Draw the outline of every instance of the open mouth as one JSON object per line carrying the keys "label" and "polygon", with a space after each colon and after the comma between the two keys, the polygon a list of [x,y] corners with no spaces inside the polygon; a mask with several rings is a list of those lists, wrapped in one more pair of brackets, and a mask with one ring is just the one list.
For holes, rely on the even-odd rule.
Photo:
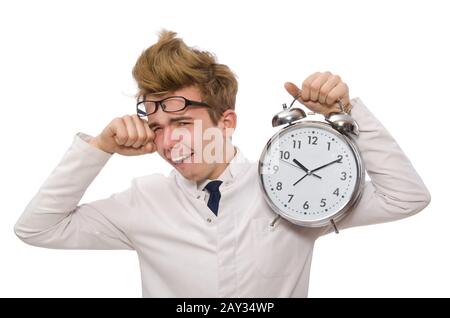
{"label": "open mouth", "polygon": [[180,143],[176,144],[171,150],[170,158],[169,159],[174,165],[178,165],[182,163],[192,162],[192,160],[191,159],[194,153],[192,148],[187,145],[180,142]]}
{"label": "open mouth", "polygon": [[192,157],[194,153],[192,151],[190,154],[186,154],[186,155],[180,157],[172,158],[171,161],[175,164],[179,164],[183,163],[187,161],[192,162],[192,160],[190,160]]}

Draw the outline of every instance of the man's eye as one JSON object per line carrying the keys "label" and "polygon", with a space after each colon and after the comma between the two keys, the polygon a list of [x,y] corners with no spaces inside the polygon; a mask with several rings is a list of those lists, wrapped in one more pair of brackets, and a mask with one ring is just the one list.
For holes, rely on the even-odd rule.
{"label": "man's eye", "polygon": [[156,132],[162,128],[158,127],[154,127],[151,129],[155,132]]}
{"label": "man's eye", "polygon": [[179,122],[179,126],[183,126],[191,124],[188,122]]}

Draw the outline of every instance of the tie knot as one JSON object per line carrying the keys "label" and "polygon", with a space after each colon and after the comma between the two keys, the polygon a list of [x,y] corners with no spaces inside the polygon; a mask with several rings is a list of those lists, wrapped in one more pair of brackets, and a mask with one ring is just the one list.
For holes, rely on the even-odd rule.
{"label": "tie knot", "polygon": [[205,187],[206,191],[207,189],[209,193],[217,192],[221,192],[219,190],[219,188],[222,183],[222,181],[220,180],[216,180],[209,182]]}

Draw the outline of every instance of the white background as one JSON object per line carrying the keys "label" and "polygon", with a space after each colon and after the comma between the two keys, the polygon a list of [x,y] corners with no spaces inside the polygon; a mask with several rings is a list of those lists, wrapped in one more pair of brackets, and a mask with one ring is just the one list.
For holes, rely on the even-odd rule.
{"label": "white background", "polygon": [[[134,95],[136,87],[130,72],[140,52],[157,40],[157,32],[163,28],[176,31],[187,43],[213,52],[237,73],[240,85],[237,103],[238,125],[234,140],[250,159],[256,160],[267,140],[275,131],[270,125],[272,116],[289,97],[283,88],[284,81],[291,80],[299,84],[312,72],[329,70],[340,75],[348,83],[352,97],[359,96],[395,137],[424,180],[432,195],[432,203],[419,215],[394,223],[351,229],[319,239],[314,254],[310,284],[310,297],[413,297],[450,296],[449,254],[450,228],[448,182],[449,57],[448,32],[450,25],[447,1],[270,1],[28,1],[9,0],[0,3],[0,105],[1,133],[0,292],[0,296],[70,296],[141,297],[138,259],[132,251],[66,251],[35,248],[22,243],[13,233],[13,226],[28,202],[71,144],[74,135],[79,131],[95,135],[114,117],[134,112]],[[131,158],[114,156],[88,190],[82,202],[103,198],[127,187],[132,177],[159,171],[167,173],[171,170],[156,154]]]}

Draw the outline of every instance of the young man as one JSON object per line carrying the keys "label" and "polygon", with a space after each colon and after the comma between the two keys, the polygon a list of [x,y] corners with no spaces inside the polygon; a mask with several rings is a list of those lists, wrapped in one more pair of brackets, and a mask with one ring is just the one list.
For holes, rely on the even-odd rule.
{"label": "young man", "polygon": [[[42,247],[72,249],[134,249],[138,254],[141,266],[143,297],[306,297],[313,247],[316,239],[328,229],[299,227],[281,218],[274,227],[269,226],[276,215],[266,203],[257,181],[257,164],[248,162],[241,151],[231,143],[231,135],[236,126],[235,99],[237,91],[237,80],[227,66],[218,64],[210,53],[190,48],[172,32],[162,32],[159,41],[141,54],[132,72],[139,86],[137,114],[114,119],[96,138],[79,132],[62,160],[29,204],[15,226],[15,233],[26,243]],[[327,72],[312,74],[303,82],[300,101],[314,111],[324,114],[338,109],[336,103],[339,99],[360,125],[360,135],[355,138],[372,181],[365,183],[361,201],[337,226],[341,228],[391,221],[409,216],[425,208],[430,200],[430,195],[408,159],[391,136],[359,99],[350,100],[348,87],[339,77]],[[78,205],[87,188],[113,154],[141,155],[156,152],[175,168],[169,176],[155,174],[134,179],[130,188],[105,199]],[[285,88],[295,97],[301,91],[293,83],[286,83]]]}

